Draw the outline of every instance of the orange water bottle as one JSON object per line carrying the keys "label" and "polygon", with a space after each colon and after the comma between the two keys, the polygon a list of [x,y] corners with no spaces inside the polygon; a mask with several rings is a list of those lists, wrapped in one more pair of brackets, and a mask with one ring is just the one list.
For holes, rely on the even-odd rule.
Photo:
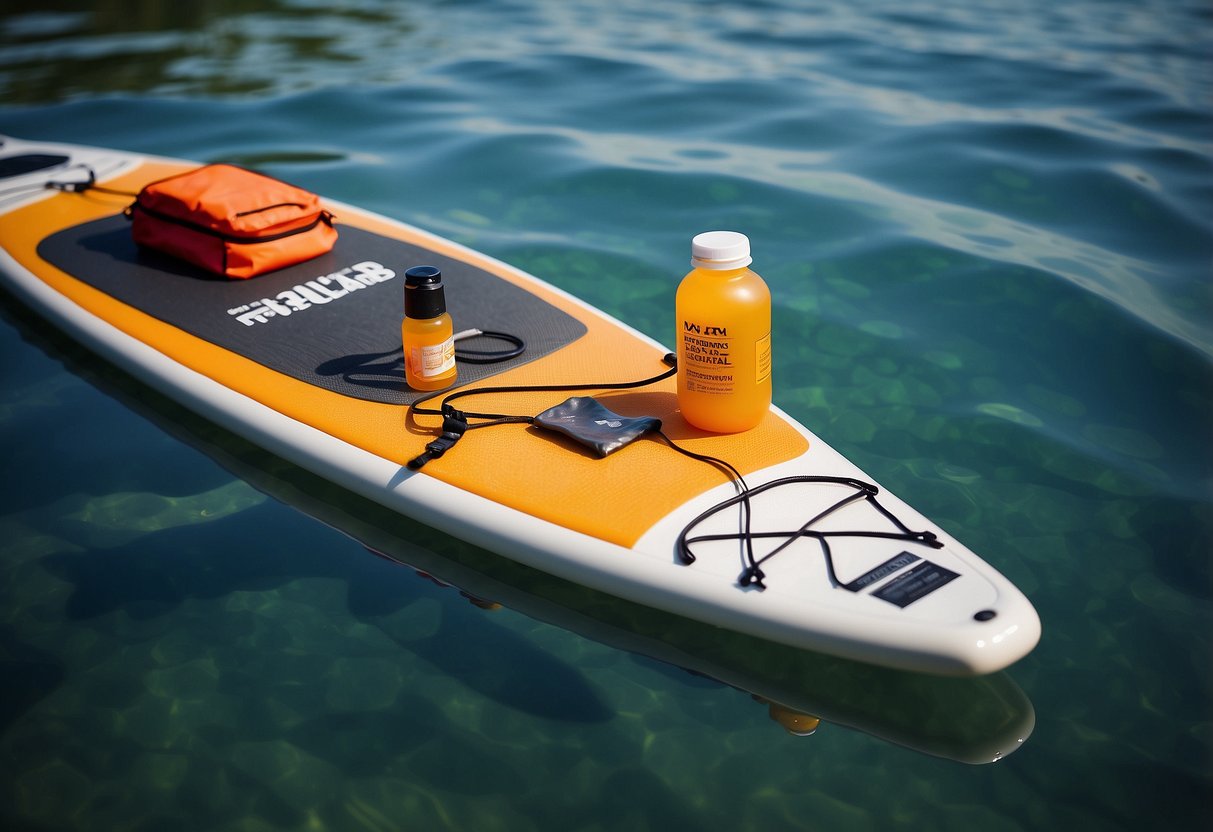
{"label": "orange water bottle", "polygon": [[456,381],[457,369],[454,354],[453,325],[451,316],[447,313],[441,271],[435,266],[416,266],[405,271],[405,315],[402,325],[402,336],[407,384],[414,389],[428,391],[444,389]]}
{"label": "orange water bottle", "polygon": [[738,232],[711,231],[692,238],[692,269],[681,282],[676,295],[677,342],[677,398],[682,415],[691,425],[710,432],[727,433],[746,431],[759,423],[770,407],[772,392],[771,326],[770,291],[761,277],[747,267],[752,262],[748,237]]}

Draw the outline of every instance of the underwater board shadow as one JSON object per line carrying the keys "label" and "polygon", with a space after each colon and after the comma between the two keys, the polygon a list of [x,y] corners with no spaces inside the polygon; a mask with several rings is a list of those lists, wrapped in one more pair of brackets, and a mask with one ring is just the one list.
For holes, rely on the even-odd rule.
{"label": "underwater board shadow", "polygon": [[896,670],[798,649],[710,626],[598,592],[533,569],[451,537],[359,497],[276,456],[191,413],[37,321],[12,312],[20,303],[1,292],[0,311],[25,337],[75,373],[181,441],[191,445],[258,490],[353,539],[374,554],[415,570],[421,577],[439,582],[487,609],[496,604],[611,647],[668,664],[750,694],[790,726],[821,719],[929,755],[976,765],[996,761],[1020,748],[1036,726],[1033,704],[1006,671],[980,677],[943,677]]}

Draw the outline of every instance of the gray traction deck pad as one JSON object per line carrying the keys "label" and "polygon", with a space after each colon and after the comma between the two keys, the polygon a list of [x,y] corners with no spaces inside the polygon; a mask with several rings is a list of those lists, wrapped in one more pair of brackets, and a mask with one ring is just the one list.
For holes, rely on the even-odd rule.
{"label": "gray traction deck pad", "polygon": [[[179,260],[135,246],[127,219],[118,215],[74,226],[49,237],[38,246],[38,254],[57,268],[135,308],[198,337],[302,381],[355,398],[391,404],[407,404],[423,395],[406,386],[400,342],[405,270],[415,265],[433,265],[442,269],[448,307],[457,331],[470,328],[511,333],[525,340],[526,350],[521,356],[499,364],[459,364],[459,385],[482,379],[545,356],[584,335],[585,325],[557,308],[491,273],[423,248],[340,224],[337,245],[325,256],[247,280],[229,280],[205,272]],[[459,344],[473,350],[507,349],[510,343],[478,337]],[[375,282],[384,273],[363,263],[377,264],[394,272],[395,277]]]}

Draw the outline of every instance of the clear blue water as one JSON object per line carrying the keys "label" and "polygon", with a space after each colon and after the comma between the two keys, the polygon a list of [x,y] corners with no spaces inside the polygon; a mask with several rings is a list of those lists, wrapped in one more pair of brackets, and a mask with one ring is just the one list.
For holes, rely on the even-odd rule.
{"label": "clear blue water", "polygon": [[[1204,0],[937,2],[412,2],[257,0],[193,4],[9,0],[0,13],[0,132],[207,160],[236,160],[454,238],[538,274],[668,344],[673,296],[693,233],[718,226],[746,231],[774,295],[777,403],[987,558],[1029,594],[1045,623],[1041,646],[1003,675],[961,682],[882,671],[721,634],[551,580],[353,499],[163,401],[57,336],[6,295],[0,303],[0,826],[24,830],[753,829],[890,830],[1204,829],[1213,817],[1213,36],[1213,14]],[[811,737],[788,734],[759,697],[823,719]],[[996,763],[989,760],[1028,726],[1028,741]]]}

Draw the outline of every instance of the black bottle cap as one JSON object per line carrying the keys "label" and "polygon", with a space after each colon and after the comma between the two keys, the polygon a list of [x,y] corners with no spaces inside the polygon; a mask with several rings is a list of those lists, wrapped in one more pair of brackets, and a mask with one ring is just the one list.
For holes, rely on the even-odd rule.
{"label": "black bottle cap", "polygon": [[404,304],[406,317],[417,319],[429,319],[434,318],[446,312],[446,306],[441,271],[435,266],[422,265],[410,268],[405,273],[405,293]]}

